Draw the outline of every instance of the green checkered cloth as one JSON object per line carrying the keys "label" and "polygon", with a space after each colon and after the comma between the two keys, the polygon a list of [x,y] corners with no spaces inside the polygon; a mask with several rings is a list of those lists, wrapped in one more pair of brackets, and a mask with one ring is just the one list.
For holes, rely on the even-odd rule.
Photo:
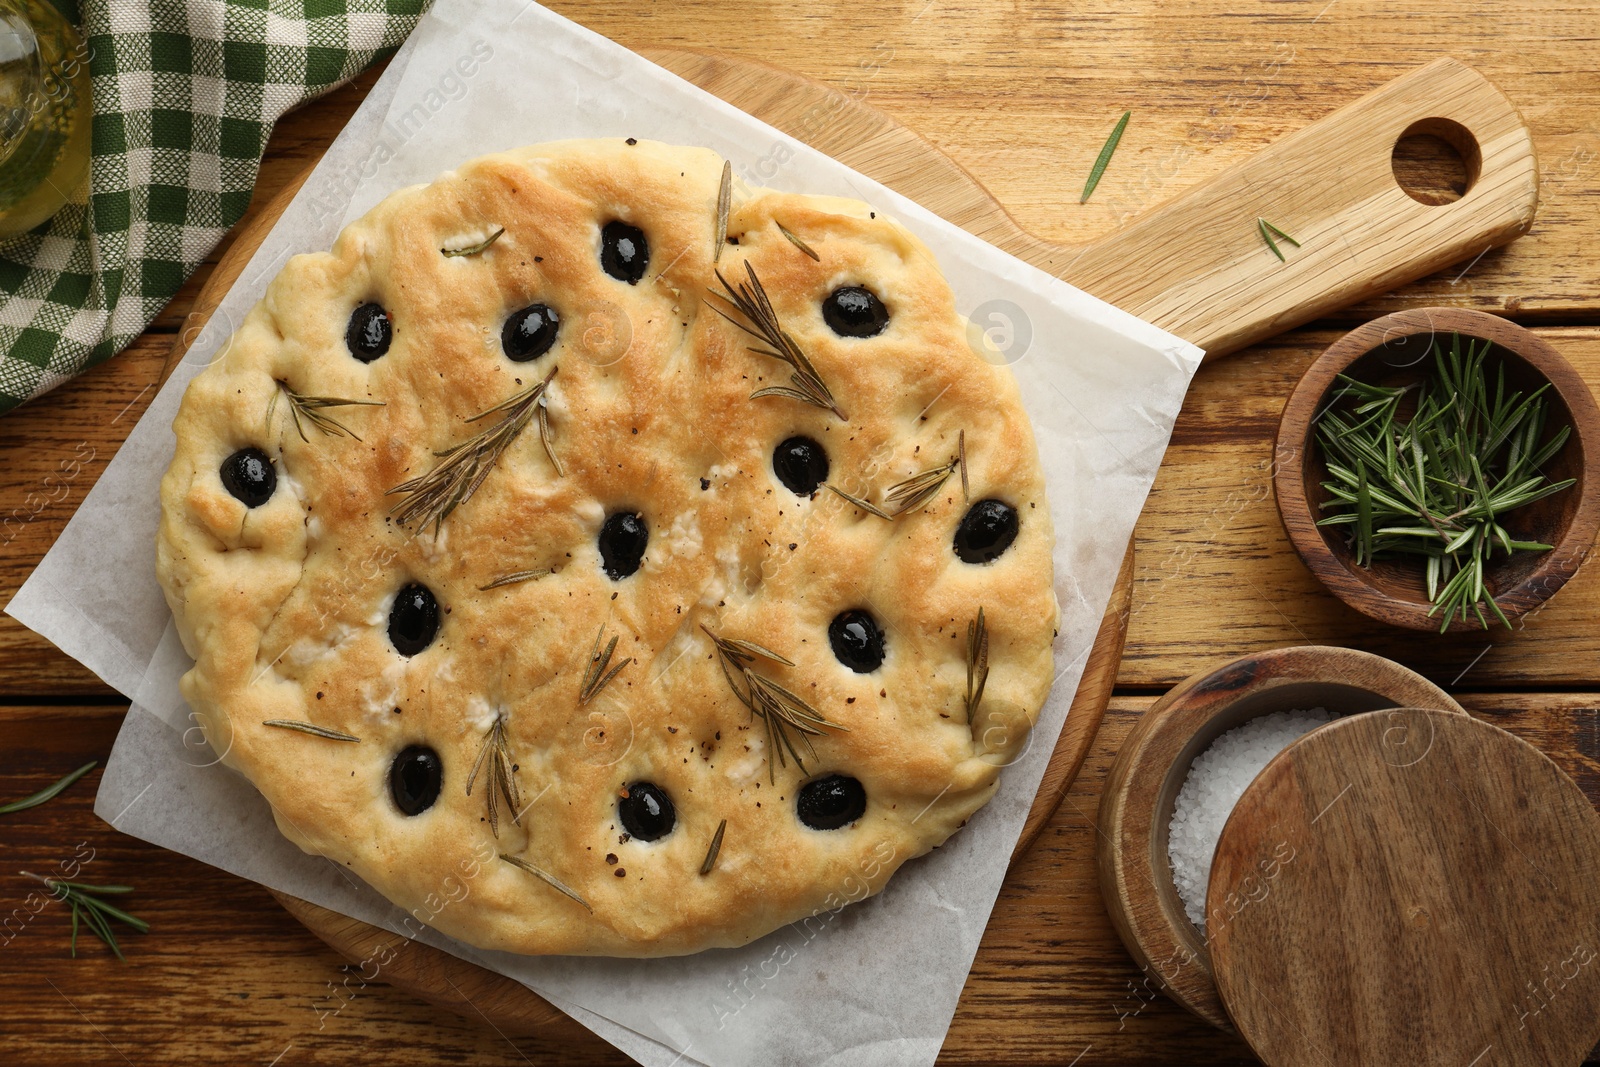
{"label": "green checkered cloth", "polygon": [[66,207],[31,233],[0,241],[0,414],[120,352],[141,333],[246,209],[250,201],[261,156],[274,123],[286,111],[341,84],[394,50],[415,26],[428,0],[82,0],[82,26],[91,57],[93,116],[91,176]]}

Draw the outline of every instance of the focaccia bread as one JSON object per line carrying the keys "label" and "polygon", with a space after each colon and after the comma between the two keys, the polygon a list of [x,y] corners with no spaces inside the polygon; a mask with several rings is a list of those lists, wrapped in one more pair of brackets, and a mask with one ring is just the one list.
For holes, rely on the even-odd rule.
{"label": "focaccia bread", "polygon": [[714,152],[632,140],[551,143],[475,160],[425,186],[398,191],[342,233],[330,251],[292,258],[211,365],[190,384],[175,422],[176,455],[163,481],[158,573],[194,666],[181,688],[221,758],[259,788],[291,841],[342,864],[424,922],[478,947],[527,953],[657,956],[735,945],[882,887],[899,865],[938,846],[992,796],[1001,768],[1020,753],[1052,681],[1052,532],[1036,445],[1010,371],[981,357],[929,250],[900,225],[857,202],[737,187]]}

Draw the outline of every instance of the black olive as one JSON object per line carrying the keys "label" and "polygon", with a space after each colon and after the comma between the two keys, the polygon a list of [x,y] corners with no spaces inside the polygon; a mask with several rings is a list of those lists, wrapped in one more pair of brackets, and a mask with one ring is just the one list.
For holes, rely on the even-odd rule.
{"label": "black olive", "polygon": [[803,436],[794,436],[785,440],[778,445],[773,454],[773,469],[781,483],[798,496],[807,497],[816,491],[829,474],[829,460],[824,447],[813,439]]}
{"label": "black olive", "polygon": [[664,790],[650,782],[636,782],[626,788],[627,795],[619,801],[618,810],[620,820],[627,833],[633,838],[644,841],[654,841],[670,833],[675,824],[675,808]]}
{"label": "black olive", "polygon": [[871,614],[864,610],[854,609],[839,614],[831,622],[828,630],[831,647],[837,659],[856,673],[869,673],[881,665],[885,656],[884,637],[882,631]]}
{"label": "black olive", "polygon": [[823,318],[833,331],[840,336],[863,338],[875,336],[885,329],[889,320],[888,310],[877,296],[867,288],[859,286],[844,286],[831,293],[822,303]]}
{"label": "black olive", "polygon": [[528,362],[546,353],[553,345],[558,334],[560,321],[558,313],[545,304],[535,303],[513,313],[504,324],[502,332],[502,347],[507,357],[516,362]]}
{"label": "black olive", "polygon": [[798,817],[806,826],[819,830],[839,829],[856,821],[865,813],[866,795],[862,784],[855,778],[839,775],[830,775],[807,783],[800,789],[796,803]]}
{"label": "black olive", "polygon": [[389,316],[383,307],[375,303],[365,303],[356,308],[350,319],[346,334],[347,347],[353,356],[364,363],[369,363],[384,355],[390,348],[393,335],[393,327]]}
{"label": "black olive", "polygon": [[982,564],[990,562],[1002,554],[1014,541],[1018,533],[1020,521],[1017,511],[1010,505],[996,499],[984,499],[973,505],[961,521],[954,539],[954,550],[962,561],[973,564]]}
{"label": "black olive", "polygon": [[632,285],[637,284],[647,269],[649,258],[649,244],[642,229],[620,221],[612,221],[603,227],[599,262],[608,275]]}
{"label": "black olive", "polygon": [[614,580],[625,578],[638,570],[648,543],[648,527],[643,517],[633,512],[617,512],[607,517],[600,531],[599,540],[602,568],[607,575]]}
{"label": "black olive", "polygon": [[432,748],[421,745],[411,745],[402,750],[392,761],[389,773],[390,794],[401,812],[408,816],[417,816],[432,806],[440,794],[442,783],[442,760]]}
{"label": "black olive", "polygon": [[388,634],[395,649],[405,656],[413,656],[428,647],[436,636],[440,623],[440,612],[436,598],[427,587],[419,583],[412,583],[401,589],[397,595],[389,615]]}
{"label": "black olive", "polygon": [[236,451],[224,460],[220,469],[221,480],[230,494],[250,508],[255,508],[267,502],[275,490],[276,474],[268,455],[258,448],[249,447]]}

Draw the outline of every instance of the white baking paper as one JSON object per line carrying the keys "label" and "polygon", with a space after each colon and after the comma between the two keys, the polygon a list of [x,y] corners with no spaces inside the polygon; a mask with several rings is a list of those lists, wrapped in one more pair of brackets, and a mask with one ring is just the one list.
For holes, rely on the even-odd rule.
{"label": "white baking paper", "polygon": [[[603,38],[524,0],[439,0],[322,161],[52,549],[6,609],[135,701],[106,771],[96,806],[101,816],[128,833],[371,923],[408,933],[526,983],[648,1066],[931,1064],[940,1048],[1023,822],[1074,693],[1126,547],[1200,354],[1198,349],[1040,272]],[[153,573],[159,480],[173,452],[170,424],[184,386],[210,360],[289,254],[328,247],[340,228],[396,188],[430,179],[453,162],[535,141],[598,136],[630,136],[706,146],[724,154],[750,183],[862,199],[904,222],[933,249],[963,311],[991,334],[1019,378],[1044,461],[1057,537],[1054,560],[1063,621],[1056,647],[1059,675],[1027,750],[1005,772],[996,798],[944,847],[904,867],[878,897],[776,932],[747,948],[652,961],[513,956],[480,952],[427,930],[331,862],[302,854],[276,832],[267,804],[242,778],[216,764],[177,692],[177,679],[189,667]],[[308,1006],[308,1031],[323,1023]]]}

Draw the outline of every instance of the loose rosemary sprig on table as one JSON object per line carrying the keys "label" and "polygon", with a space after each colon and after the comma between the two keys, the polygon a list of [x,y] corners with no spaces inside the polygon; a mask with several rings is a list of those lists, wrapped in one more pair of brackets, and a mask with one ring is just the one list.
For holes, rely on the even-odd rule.
{"label": "loose rosemary sprig on table", "polygon": [[10,814],[38,806],[54,798],[84,775],[98,765],[98,760],[92,760],[45,788],[29,796],[0,806],[0,814]]}
{"label": "loose rosemary sprig on table", "polygon": [[[848,732],[846,727],[828,720],[794,692],[755,672],[751,665],[759,658],[792,667],[794,662],[752,641],[721,638],[702,625],[718,652],[722,669],[735,695],[754,715],[764,719],[769,749],[777,751],[779,764],[787,765],[786,755],[791,756],[802,773],[806,773],[802,758],[789,732],[791,728],[799,732],[811,755],[816,756],[809,738],[827,729]],[[769,782],[775,782],[775,767],[768,755]],[[743,679],[743,690],[735,679],[736,674]]]}
{"label": "loose rosemary sprig on table", "polygon": [[731,314],[716,303],[711,304],[713,310],[740,329],[766,344],[768,348],[750,347],[750,351],[773,358],[790,365],[792,386],[770,386],[751,393],[751,399],[767,396],[785,396],[831,411],[843,421],[848,419],[810,361],[780,323],[754,268],[748,260],[744,263],[749,282],[732,285],[718,269],[714,274],[724,289],[723,293],[707,292],[708,296],[728,305],[738,316]]}
{"label": "loose rosemary sprig on table", "polygon": [[[1320,508],[1333,512],[1317,525],[1346,527],[1357,565],[1371,565],[1375,558],[1399,553],[1424,558],[1427,593],[1445,631],[1456,618],[1467,621],[1472,613],[1486,629],[1484,601],[1506,627],[1511,625],[1485,586],[1485,569],[1494,552],[1545,551],[1551,545],[1514,538],[1503,523],[1506,513],[1572,486],[1574,478],[1553,482],[1539,470],[1565,445],[1571,430],[1565,426],[1541,446],[1548,411],[1544,385],[1527,395],[1507,389],[1504,364],[1498,367],[1492,387],[1486,363],[1491,343],[1469,340],[1464,353],[1459,334],[1451,334],[1448,349],[1435,337],[1433,373],[1417,387],[1385,387],[1339,375],[1345,387],[1317,421],[1316,431],[1331,478],[1321,484],[1331,497]],[[1418,389],[1416,413],[1403,422],[1398,415],[1404,396]]]}
{"label": "loose rosemary sprig on table", "polygon": [[389,489],[386,495],[412,494],[392,509],[396,521],[403,526],[417,523],[419,532],[433,526],[436,537],[442,530],[442,523],[456,508],[470,498],[491,472],[499,458],[535,416],[539,403],[558,369],[554,367],[543,380],[515,394],[501,403],[466,420],[470,423],[503,412],[500,421],[461,443],[433,453],[440,461],[427,473]]}
{"label": "loose rosemary sprig on table", "polygon": [[132,891],[132,887],[116,885],[96,886],[41,876],[23,870],[23,875],[43,883],[56,898],[70,905],[72,921],[71,955],[76,958],[76,944],[80,921],[109,946],[120,961],[125,959],[109,922],[114,919],[130,926],[140,933],[147,933],[150,924],[98,898],[98,894],[124,894]]}

